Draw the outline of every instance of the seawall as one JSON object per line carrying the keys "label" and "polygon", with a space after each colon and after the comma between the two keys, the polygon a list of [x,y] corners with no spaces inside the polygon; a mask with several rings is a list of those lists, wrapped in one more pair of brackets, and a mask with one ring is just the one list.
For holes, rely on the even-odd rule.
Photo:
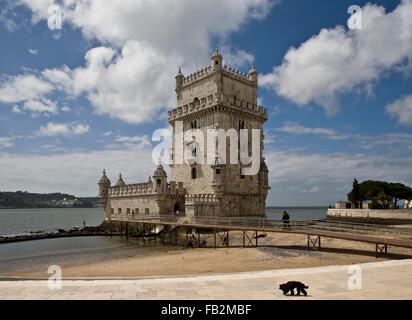
{"label": "seawall", "polygon": [[332,220],[336,220],[352,222],[372,223],[393,224],[412,224],[412,209],[328,209],[327,215],[327,219]]}

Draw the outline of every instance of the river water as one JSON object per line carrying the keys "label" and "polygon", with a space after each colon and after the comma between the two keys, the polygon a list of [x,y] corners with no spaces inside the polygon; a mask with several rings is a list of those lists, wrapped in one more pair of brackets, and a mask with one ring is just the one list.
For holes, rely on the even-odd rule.
{"label": "river water", "polygon": [[[58,264],[86,264],[115,258],[130,257],[138,255],[152,254],[166,249],[162,246],[157,246],[150,244],[140,245],[132,238],[128,240],[118,237],[110,237],[98,236],[96,237],[79,237],[28,241],[13,243],[0,244],[0,276],[11,276],[20,271],[47,270],[48,266]],[[102,208],[95,208],[91,209],[32,209],[0,210],[0,235],[10,235],[25,234],[38,231],[54,231],[60,228],[66,230],[75,227],[82,227],[84,222],[89,226],[98,226],[104,219],[104,213]],[[272,207],[266,209],[267,218],[280,220],[282,211],[287,211],[292,220],[326,219],[327,207]]]}

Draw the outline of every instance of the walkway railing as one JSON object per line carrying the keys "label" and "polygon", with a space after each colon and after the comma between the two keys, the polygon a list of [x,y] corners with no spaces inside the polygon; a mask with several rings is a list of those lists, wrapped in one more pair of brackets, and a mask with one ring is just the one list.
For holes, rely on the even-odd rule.
{"label": "walkway railing", "polygon": [[193,217],[195,218],[172,216],[134,216],[114,215],[111,219],[115,221],[132,222],[138,222],[158,224],[179,224],[196,227],[196,226],[216,228],[234,227],[247,228],[257,228],[261,230],[274,231],[286,231],[288,232],[310,230],[316,230],[364,235],[369,234],[373,234],[388,237],[396,237],[412,239],[412,229],[390,226],[343,222],[339,221],[315,220],[291,220],[286,226],[282,221],[278,220],[269,219],[261,217],[252,218],[246,217]]}

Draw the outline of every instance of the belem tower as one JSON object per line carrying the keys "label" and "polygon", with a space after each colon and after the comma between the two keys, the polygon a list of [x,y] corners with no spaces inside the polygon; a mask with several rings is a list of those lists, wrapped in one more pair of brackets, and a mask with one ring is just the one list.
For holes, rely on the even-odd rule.
{"label": "belem tower", "polygon": [[[247,74],[226,66],[222,66],[222,57],[217,48],[211,58],[211,65],[185,77],[179,68],[176,78],[177,108],[168,112],[168,121],[172,128],[172,145],[170,149],[170,163],[171,179],[170,183],[161,162],[152,175],[145,183],[126,184],[121,175],[113,187],[104,170],[99,183],[99,197],[105,210],[106,219],[120,215],[138,217],[150,215],[173,215],[186,218],[208,216],[227,216],[260,217],[265,216],[265,204],[269,188],[268,181],[268,169],[262,154],[264,137],[263,132],[263,125],[267,118],[267,109],[257,105],[258,73],[253,66]],[[258,173],[253,175],[243,175],[241,162],[234,164],[217,162],[218,154],[214,155],[215,162],[201,164],[195,161],[178,163],[174,162],[176,137],[175,126],[177,122],[183,123],[183,130],[198,129],[206,135],[207,129],[235,129],[238,133],[242,129],[260,129],[260,150],[258,156]],[[226,139],[226,159],[229,159],[229,139]],[[250,138],[247,151],[251,151]],[[207,158],[207,151],[203,156]]]}

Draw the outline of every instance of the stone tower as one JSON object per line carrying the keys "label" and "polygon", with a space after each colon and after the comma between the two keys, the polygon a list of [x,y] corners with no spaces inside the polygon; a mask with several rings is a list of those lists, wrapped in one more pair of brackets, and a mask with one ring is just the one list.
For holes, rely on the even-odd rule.
{"label": "stone tower", "polygon": [[[168,112],[168,120],[173,129],[173,142],[170,152],[172,181],[181,182],[186,190],[185,205],[186,216],[264,216],[266,199],[269,188],[268,183],[268,169],[262,156],[263,144],[263,125],[267,118],[267,109],[257,106],[258,74],[254,67],[246,74],[221,64],[223,59],[217,48],[211,58],[211,65],[185,77],[180,69],[175,77],[176,81],[177,108]],[[260,133],[258,142],[260,146],[258,169],[254,175],[245,175],[242,170],[245,166],[240,161],[234,165],[230,160],[230,143],[239,144],[239,134],[242,129],[248,129],[248,154],[252,153],[252,129],[258,129]],[[226,161],[221,161],[223,155],[216,150],[214,154],[207,154],[208,144],[217,142],[206,140],[209,129],[237,132],[238,140],[226,139]],[[181,144],[185,152],[192,153],[196,160],[177,162],[177,155],[181,150]],[[198,140],[196,136],[190,137],[196,129],[200,130],[205,138],[203,142]],[[183,127],[184,135],[177,135],[178,124]],[[199,142],[204,144],[204,153],[200,154]],[[239,150],[236,156],[240,160]],[[199,157],[205,161],[199,161]]]}

